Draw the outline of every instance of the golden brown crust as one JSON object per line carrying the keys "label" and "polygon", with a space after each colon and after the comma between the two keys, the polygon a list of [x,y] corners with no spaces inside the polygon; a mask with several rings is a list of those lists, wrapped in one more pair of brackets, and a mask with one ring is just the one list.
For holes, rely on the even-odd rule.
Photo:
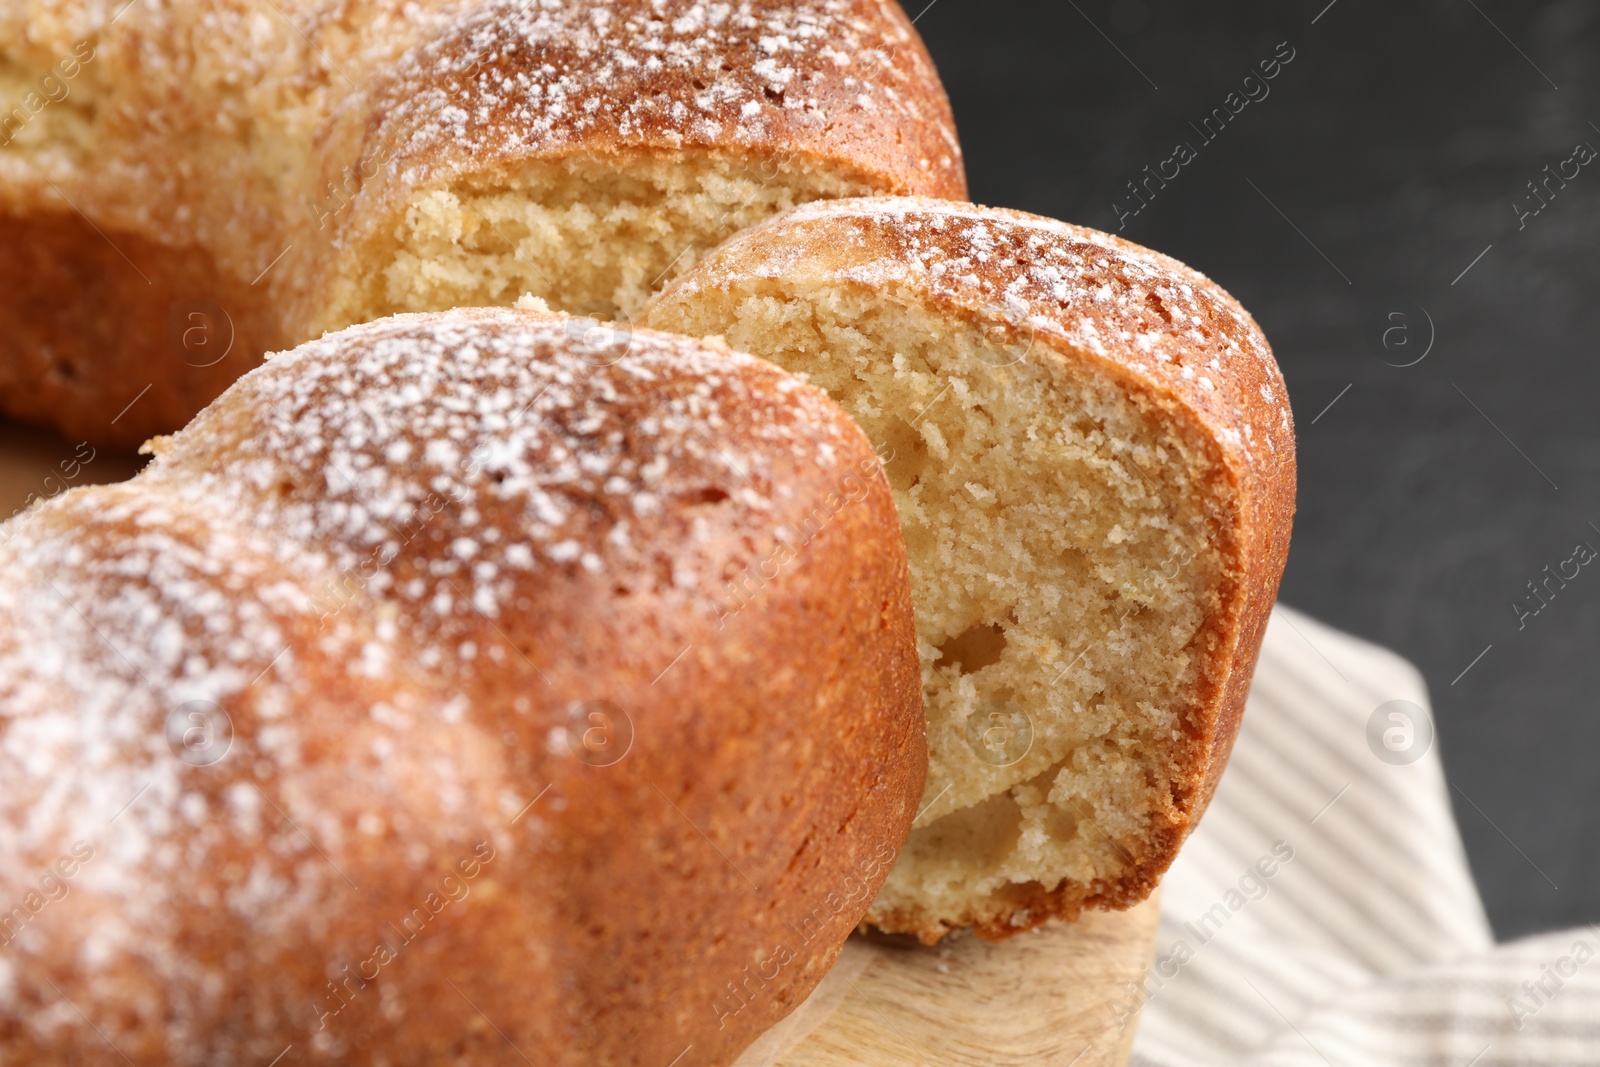
{"label": "golden brown crust", "polygon": [[[560,1064],[725,1064],[814,987],[876,891],[914,816],[926,761],[905,560],[890,491],[867,439],[817,391],[755,360],[663,334],[595,334],[579,320],[484,311],[388,319],[301,347],[244,378],[124,486],[71,492],[0,529],[0,818],[0,903],[28,905],[31,884],[80,838],[93,851],[62,895],[28,915],[0,957],[0,1060],[44,1064],[89,1062],[109,1039],[133,1065],[269,1062],[292,1042],[305,1062],[521,1064],[525,1055]],[[221,759],[192,766],[171,746],[172,713],[196,703],[228,712],[233,740]],[[741,574],[749,595],[733,602],[712,592]]]}
{"label": "golden brown crust", "polygon": [[277,337],[277,325],[247,285],[232,283],[203,249],[173,247],[133,234],[119,234],[116,248],[79,214],[51,212],[0,220],[0,410],[30,422],[55,426],[67,437],[135,446],[156,432],[180,426],[253,365]]}
{"label": "golden brown crust", "polygon": [[1121,383],[1129,395],[1208,451],[1219,481],[1205,488],[1231,512],[1231,524],[1211,534],[1227,565],[1220,605],[1191,643],[1203,664],[1200,703],[1186,715],[1187,745],[1171,811],[1125,877],[1090,884],[1012,885],[1000,915],[985,910],[950,919],[875,910],[868,920],[886,930],[937,940],[951,927],[970,926],[983,937],[1006,938],[1054,917],[1075,918],[1084,907],[1126,908],[1148,896],[1214,793],[1238,729],[1257,655],[1287,556],[1295,500],[1295,447],[1290,407],[1281,373],[1259,328],[1244,309],[1215,283],[1181,263],[1108,234],[1013,211],[915,198],[835,200],[802,206],[739,235],[656,297],[641,319],[654,325],[674,323],[673,306],[693,307],[699,293],[778,280],[800,289],[811,283],[853,288],[917,301],[988,333],[1002,348],[1027,351],[1029,362],[1059,367],[1088,364]]}
{"label": "golden brown crust", "polygon": [[[282,0],[271,19],[245,0],[202,0],[163,7],[78,0],[46,10],[0,14],[0,60],[40,78],[70,61],[69,95],[26,118],[14,140],[0,122],[0,213],[15,221],[57,217],[24,253],[4,221],[0,274],[74,275],[76,256],[89,255],[123,277],[97,300],[91,323],[80,324],[81,293],[69,288],[0,289],[0,333],[31,338],[27,350],[0,366],[0,394],[28,397],[6,411],[42,421],[68,420],[97,441],[127,445],[173,429],[270,348],[291,345],[346,323],[334,294],[375,269],[363,256],[373,235],[391,235],[414,192],[494,187],[540,161],[674,159],[691,171],[715,157],[734,160],[775,181],[780,171],[824,171],[856,189],[962,197],[965,183],[948,103],[921,42],[893,0],[761,0],[737,7],[637,0],[531,3],[516,0]],[[242,327],[234,375],[198,377],[172,360],[164,323],[188,304],[211,300]],[[122,386],[91,370],[74,390],[47,396],[32,387],[60,350],[89,352],[108,327],[117,333],[125,366],[150,369],[151,401],[110,423],[126,402]],[[68,231],[82,217],[101,249]],[[38,342],[42,322],[58,324]]]}

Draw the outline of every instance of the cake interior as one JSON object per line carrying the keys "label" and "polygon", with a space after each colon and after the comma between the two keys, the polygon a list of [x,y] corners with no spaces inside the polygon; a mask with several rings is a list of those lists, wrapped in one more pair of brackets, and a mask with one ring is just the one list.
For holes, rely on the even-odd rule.
{"label": "cake interior", "polygon": [[356,279],[355,305],[339,314],[342,322],[361,322],[400,312],[442,310],[460,306],[510,305],[525,293],[540,297],[553,309],[608,320],[632,318],[654,291],[695,264],[704,254],[737,231],[798,204],[819,199],[870,194],[868,181],[793,159],[747,158],[725,152],[624,160],[575,159],[527,166],[497,184],[417,191],[391,231],[365,250],[363,261],[381,266]]}
{"label": "cake interior", "polygon": [[1200,434],[1085,361],[1047,351],[1044,341],[996,324],[952,325],[952,317],[880,287],[745,278],[677,300],[670,291],[644,315],[648,326],[723,337],[731,346],[769,359],[821,386],[857,419],[884,455],[908,547],[929,730],[930,764],[921,816],[868,921],[930,940],[955,927],[1033,923],[1025,911],[1047,894],[1069,915],[1083,903],[1131,904],[1149,887],[1151,857],[1168,858],[1194,784],[1183,771],[1196,743],[1194,713],[1215,683],[1201,669],[1214,633],[1202,625],[1221,606],[1230,551],[1221,541],[1229,492],[1214,451]]}

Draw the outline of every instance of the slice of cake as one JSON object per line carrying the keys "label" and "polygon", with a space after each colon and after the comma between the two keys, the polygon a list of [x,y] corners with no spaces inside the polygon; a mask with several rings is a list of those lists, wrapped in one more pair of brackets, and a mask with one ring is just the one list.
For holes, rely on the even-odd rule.
{"label": "slice of cake", "polygon": [[921,812],[905,851],[867,918],[873,926],[933,941],[960,927],[997,939],[1088,907],[1126,907],[1148,895],[1206,805],[1230,750],[1287,551],[1296,489],[1293,428],[1283,380],[1258,326],[1226,292],[1185,265],[1106,234],[1012,211],[910,197],[807,204],[737,236],[651,301],[641,319],[654,328],[714,336],[806,376],[853,414],[883,455],[907,539],[929,727],[930,768]]}

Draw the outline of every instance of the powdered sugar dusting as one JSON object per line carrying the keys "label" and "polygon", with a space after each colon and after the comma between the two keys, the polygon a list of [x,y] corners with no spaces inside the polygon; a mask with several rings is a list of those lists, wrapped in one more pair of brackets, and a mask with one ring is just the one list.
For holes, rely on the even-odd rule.
{"label": "powdered sugar dusting", "polygon": [[901,134],[875,147],[881,153],[914,152],[907,164],[959,185],[961,153],[942,98],[927,91],[938,82],[909,25],[885,0],[802,0],[798,3],[611,0],[580,4],[564,0],[491,0],[465,16],[454,30],[416,51],[357,108],[384,116],[385,127],[403,139],[404,182],[420,184],[441,158],[485,157],[495,152],[560,154],[563,146],[602,137],[636,147],[767,147],[777,143],[816,152],[832,141],[834,150],[861,134],[847,132],[854,119]]}
{"label": "powdered sugar dusting", "polygon": [[[311,573],[285,566],[283,547],[265,534],[188,507],[136,483],[67,494],[34,514],[0,553],[0,688],[0,878],[0,901],[24,910],[7,931],[7,954],[73,966],[97,993],[114,997],[122,971],[134,959],[172,987],[199,980],[217,963],[193,955],[195,895],[201,886],[233,883],[206,921],[227,930],[244,924],[265,938],[299,927],[343,886],[335,855],[352,834],[356,813],[315,785],[336,698],[325,694],[327,665],[352,659],[371,635],[369,620],[352,615],[319,627],[304,583]],[[394,797],[398,784],[426,790],[429,805],[462,818],[481,764],[461,754],[428,765],[401,757],[357,785],[364,803],[387,808],[398,829],[426,832]],[[387,701],[415,716],[436,694],[423,678],[402,676],[344,696],[356,707]],[[358,764],[365,748],[404,729],[372,720],[352,731],[340,723]],[[206,1005],[177,998],[179,1030]],[[242,855],[258,857],[232,879],[219,874]],[[73,956],[59,954],[59,923],[72,931]],[[38,907],[40,885],[58,891],[60,903]],[[68,854],[80,860],[66,882],[57,877]]]}
{"label": "powdered sugar dusting", "polygon": [[[665,503],[713,490],[756,514],[773,509],[772,494],[787,491],[769,470],[772,455],[787,453],[813,462],[838,436],[836,417],[821,394],[749,357],[668,335],[584,330],[585,321],[509,312],[481,311],[440,316],[404,316],[348,330],[275,358],[196,424],[195,446],[165,448],[149,474],[197,505],[209,500],[264,530],[275,530],[334,574],[371,572],[363,587],[427,618],[441,642],[509,609],[527,576],[556,568],[647,567],[651,551],[642,530],[658,525]],[[756,369],[785,408],[781,419],[752,416],[747,375]],[[229,461],[218,467],[204,431],[215,425],[243,435]],[[403,566],[369,566],[400,557]]]}
{"label": "powdered sugar dusting", "polygon": [[[910,197],[821,201],[802,205],[735,238],[718,254],[679,281],[660,300],[680,299],[698,289],[735,285],[746,275],[781,278],[806,268],[817,247],[792,236],[810,229],[828,244],[829,273],[875,290],[902,283],[977,313],[993,327],[1014,337],[1051,338],[1142,373],[1150,381],[1180,390],[1186,400],[1251,441],[1262,440],[1268,449],[1292,452],[1291,414],[1282,377],[1260,328],[1238,303],[1198,272],[1173,259],[1102,232],[1020,212]],[[1270,419],[1272,432],[1257,435],[1255,420]]]}

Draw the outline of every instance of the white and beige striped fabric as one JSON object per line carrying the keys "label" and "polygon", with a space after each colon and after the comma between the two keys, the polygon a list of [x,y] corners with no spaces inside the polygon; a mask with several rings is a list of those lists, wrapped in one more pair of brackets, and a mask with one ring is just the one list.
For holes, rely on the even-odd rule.
{"label": "white and beige striped fabric", "polygon": [[1393,654],[1279,606],[1274,613],[1235,752],[1210,809],[1163,883],[1162,916],[1155,961],[1144,988],[1128,990],[1129,1004],[1144,1003],[1134,1054],[1136,1067],[1435,1065],[1445,1066],[1600,1064],[1600,932],[1587,927],[1496,946],[1465,862],[1419,672]]}

